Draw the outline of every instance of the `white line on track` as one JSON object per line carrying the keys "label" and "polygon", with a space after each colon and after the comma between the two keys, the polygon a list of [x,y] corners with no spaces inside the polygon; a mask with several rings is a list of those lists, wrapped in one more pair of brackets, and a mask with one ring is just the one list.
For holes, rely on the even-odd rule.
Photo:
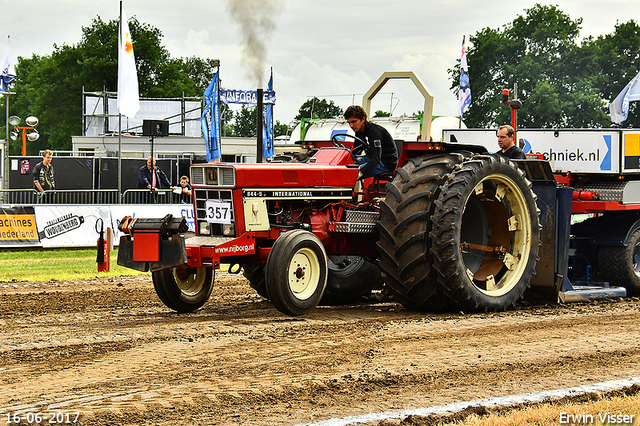
{"label": "white line on track", "polygon": [[353,416],[301,424],[296,426],[345,426],[383,420],[403,418],[411,415],[426,416],[433,414],[453,413],[461,411],[470,406],[475,407],[483,406],[487,407],[506,406],[524,403],[539,402],[549,398],[560,398],[568,396],[574,396],[592,392],[613,390],[640,384],[640,376],[627,379],[603,382],[564,389],[535,392],[517,395],[469,401],[430,407],[367,414],[359,416]]}

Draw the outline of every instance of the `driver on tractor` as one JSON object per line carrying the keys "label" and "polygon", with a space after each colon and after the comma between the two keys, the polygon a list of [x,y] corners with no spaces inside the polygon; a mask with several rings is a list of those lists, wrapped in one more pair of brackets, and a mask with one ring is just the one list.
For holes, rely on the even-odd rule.
{"label": "driver on tractor", "polygon": [[344,117],[350,127],[355,133],[356,137],[365,142],[366,146],[356,139],[351,154],[354,163],[360,165],[360,172],[359,179],[364,179],[370,177],[391,173],[396,167],[398,160],[398,153],[395,142],[387,130],[381,126],[366,120],[367,114],[361,106],[353,105],[347,108],[344,113]]}

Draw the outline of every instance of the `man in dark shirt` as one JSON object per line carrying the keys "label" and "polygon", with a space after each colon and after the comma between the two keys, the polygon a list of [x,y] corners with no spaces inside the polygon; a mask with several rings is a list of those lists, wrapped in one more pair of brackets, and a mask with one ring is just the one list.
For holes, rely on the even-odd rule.
{"label": "man in dark shirt", "polygon": [[389,133],[384,127],[370,122],[366,120],[367,116],[365,111],[361,106],[353,105],[346,109],[344,116],[352,130],[355,132],[355,136],[365,142],[367,146],[363,146],[356,139],[351,154],[354,163],[360,166],[361,179],[391,172],[395,169],[398,161],[398,154],[395,142]]}
{"label": "man in dark shirt", "polygon": [[33,171],[34,181],[34,188],[41,194],[49,190],[55,190],[54,170],[51,164],[52,156],[52,150],[46,149],[43,153],[43,161],[36,164]]}
{"label": "man in dark shirt", "polygon": [[497,154],[510,159],[526,159],[526,155],[520,148],[515,145],[514,140],[515,131],[512,126],[508,125],[500,126],[497,132],[498,144],[501,149],[497,153]]}

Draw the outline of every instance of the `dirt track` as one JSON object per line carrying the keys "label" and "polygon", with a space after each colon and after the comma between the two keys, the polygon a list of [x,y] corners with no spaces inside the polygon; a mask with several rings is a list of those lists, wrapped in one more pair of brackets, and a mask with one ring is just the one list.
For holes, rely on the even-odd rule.
{"label": "dirt track", "polygon": [[217,424],[288,425],[350,415],[425,406],[573,386],[640,375],[640,302],[639,298],[583,304],[524,307],[512,312],[489,314],[423,314],[411,312],[394,303],[320,308],[302,318],[285,317],[252,291],[242,276],[218,274],[211,300],[196,314],[177,315],[163,306],[155,294],[150,278],[76,283],[0,283],[0,414],[4,423],[8,413],[80,413],[79,424]]}

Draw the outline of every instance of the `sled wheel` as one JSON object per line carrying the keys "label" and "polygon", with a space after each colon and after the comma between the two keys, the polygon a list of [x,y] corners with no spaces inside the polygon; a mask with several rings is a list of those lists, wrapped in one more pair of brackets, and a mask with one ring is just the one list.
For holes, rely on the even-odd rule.
{"label": "sled wheel", "polygon": [[435,272],[432,268],[433,260],[430,252],[431,242],[429,235],[432,228],[431,216],[435,208],[434,201],[440,193],[440,189],[448,174],[452,172],[466,157],[462,154],[438,154],[409,159],[403,167],[396,169],[394,179],[386,184],[387,196],[380,204],[382,214],[377,227],[381,236],[376,246],[380,255],[380,267],[385,275],[385,283],[394,299],[410,309],[426,311],[439,311],[445,308],[447,299],[438,292]]}
{"label": "sled wheel", "polygon": [[331,255],[328,261],[328,276],[327,283],[323,298],[320,303],[323,305],[342,305],[356,302],[360,299],[371,294],[372,289],[381,287],[383,282],[380,269],[374,264],[359,256],[343,256]]}
{"label": "sled wheel", "polygon": [[299,229],[286,232],[279,236],[274,243],[267,259],[265,269],[266,287],[269,298],[279,311],[288,315],[295,316],[306,314],[317,306],[321,299],[325,289],[328,274],[327,257],[322,243],[313,233]]}
{"label": "sled wheel", "polygon": [[178,312],[192,312],[198,309],[204,305],[208,299],[213,288],[214,278],[215,274],[212,268],[208,267],[201,267],[193,268],[186,265],[176,267],[153,272],[152,277],[155,289],[157,294],[163,303],[168,307]]}
{"label": "sled wheel", "polygon": [[479,155],[462,164],[461,168],[453,173],[450,180],[443,186],[433,218],[434,227],[432,232],[434,264],[443,293],[452,299],[456,306],[468,312],[489,311],[500,311],[513,308],[516,302],[521,299],[534,274],[540,246],[538,212],[530,183],[514,163],[502,157],[491,155]]}
{"label": "sled wheel", "polygon": [[268,299],[265,281],[264,264],[242,264],[243,271],[243,275],[249,282],[251,287],[261,296]]}
{"label": "sled wheel", "polygon": [[601,246],[599,252],[599,266],[602,274],[611,284],[625,287],[630,295],[640,295],[640,229],[636,229],[631,235],[627,246]]}

